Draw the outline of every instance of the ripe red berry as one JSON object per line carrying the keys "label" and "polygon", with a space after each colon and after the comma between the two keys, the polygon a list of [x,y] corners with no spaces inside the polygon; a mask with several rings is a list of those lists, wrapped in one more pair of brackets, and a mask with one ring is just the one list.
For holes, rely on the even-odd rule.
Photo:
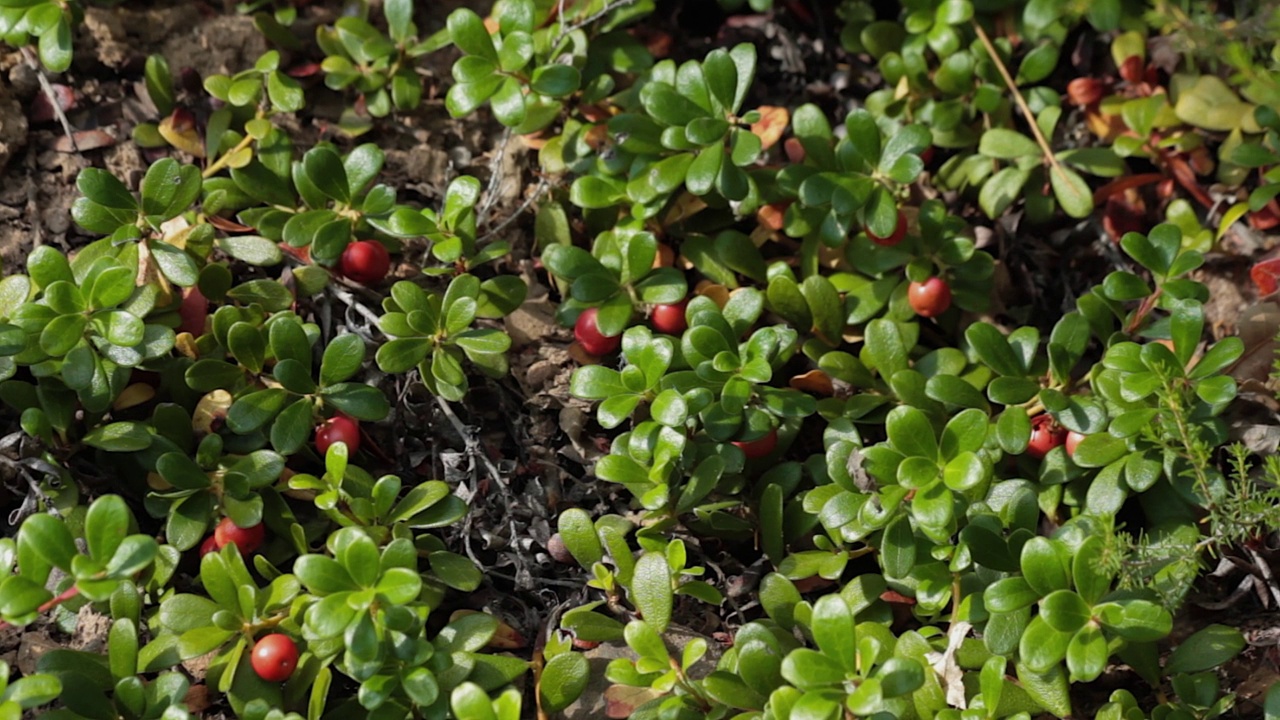
{"label": "ripe red berry", "polygon": [[200,547],[199,552],[199,556],[202,558],[211,552],[215,552],[220,548],[214,535],[211,536],[207,537]]}
{"label": "ripe red berry", "polygon": [[1042,459],[1054,448],[1065,443],[1067,436],[1067,431],[1056,423],[1050,415],[1040,415],[1032,419],[1032,430],[1026,453],[1036,459]]}
{"label": "ripe red berry", "polygon": [[349,244],[342,254],[340,262],[340,271],[345,277],[363,284],[373,284],[385,278],[390,268],[390,256],[386,247],[379,242],[371,240],[361,240]]}
{"label": "ripe red berry", "polygon": [[337,442],[344,442],[350,455],[358,451],[360,444],[360,432],[358,422],[344,415],[335,415],[316,428],[315,435],[316,450],[322,455],[326,453],[331,445]]}
{"label": "ripe red berry", "polygon": [[574,334],[577,341],[587,353],[596,357],[607,355],[617,350],[621,344],[621,335],[605,336],[599,330],[597,322],[598,309],[594,308],[589,308],[580,314],[575,324]]}
{"label": "ripe red berry", "polygon": [[1079,444],[1087,435],[1074,431],[1070,431],[1067,435],[1065,441],[1065,448],[1067,455],[1073,457],[1076,449]]}
{"label": "ripe red berry", "polygon": [[686,310],[688,303],[687,299],[675,304],[659,305],[654,307],[651,319],[654,329],[659,332],[671,335],[681,335],[688,327],[686,316]]}
{"label": "ripe red berry", "polygon": [[952,299],[951,289],[944,279],[937,277],[932,277],[923,282],[911,282],[908,289],[908,302],[916,313],[921,316],[931,318],[940,315],[950,307]]}
{"label": "ripe red berry", "polygon": [[748,460],[754,460],[762,458],[770,454],[777,447],[777,429],[775,428],[770,430],[768,434],[754,440],[748,441],[733,441],[732,444],[742,450]]}
{"label": "ripe red berry", "polygon": [[903,212],[899,209],[897,217],[897,222],[893,231],[889,236],[885,237],[878,236],[869,228],[865,228],[865,231],[871,241],[879,245],[886,246],[894,246],[901,242],[905,236],[907,229],[907,221]]}
{"label": "ripe red berry", "polygon": [[274,632],[259,639],[254,646],[251,656],[251,665],[258,676],[267,682],[283,682],[289,679],[295,670],[299,657],[298,649],[294,641],[286,635]]}
{"label": "ripe red berry", "polygon": [[215,529],[214,539],[216,547],[220,549],[229,544],[234,544],[242,555],[247,555],[257,550],[263,543],[265,536],[265,528],[261,523],[248,528],[242,528],[238,526],[229,518],[224,518]]}
{"label": "ripe red berry", "polygon": [[209,302],[197,287],[193,286],[184,290],[181,304],[179,310],[180,324],[177,331],[190,333],[195,336],[200,336],[204,331],[209,308]]}

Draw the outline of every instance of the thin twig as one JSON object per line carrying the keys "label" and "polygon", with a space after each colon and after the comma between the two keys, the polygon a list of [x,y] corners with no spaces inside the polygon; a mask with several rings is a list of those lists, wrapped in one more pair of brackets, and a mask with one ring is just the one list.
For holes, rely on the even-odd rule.
{"label": "thin twig", "polygon": [[49,81],[46,77],[35,55],[29,47],[22,47],[23,58],[34,71],[42,90],[49,101],[54,115],[60,123],[74,151],[79,152],[78,146],[75,140],[74,132]]}
{"label": "thin twig", "polygon": [[[979,38],[1001,75],[1019,107],[1026,118],[1035,139],[1041,149],[1045,159],[1051,168],[1051,177],[1054,172],[1061,174],[1065,172],[1055,155],[1049,143],[1038,124],[1036,117],[1018,88],[1014,79],[1005,65],[992,42],[978,22],[974,20],[972,24]],[[1063,183],[1071,193],[1077,194],[1074,186],[1069,181]]]}
{"label": "thin twig", "polygon": [[495,154],[490,163],[490,179],[485,191],[485,198],[477,213],[477,225],[482,224],[496,199],[496,192],[502,177],[501,166],[505,158],[505,154],[512,135],[512,130],[508,127],[504,132]]}
{"label": "thin twig", "polygon": [[462,438],[467,445],[467,450],[472,454],[479,457],[493,480],[505,490],[506,484],[501,473],[493,462],[484,451],[479,442],[456,415],[451,406],[444,398],[436,396],[436,401],[442,412]]}
{"label": "thin twig", "polygon": [[616,10],[624,8],[634,4],[638,0],[617,0],[616,2],[610,3],[599,11],[588,17],[572,25],[563,25],[563,16],[561,16],[561,30],[557,39],[556,44],[558,45],[561,40],[570,33],[587,26],[591,24]]}
{"label": "thin twig", "polygon": [[[67,601],[79,595],[80,591],[77,585],[73,585],[57,596],[46,602],[37,608],[37,614],[42,614]],[[13,626],[6,622],[0,620],[0,630],[11,628]]]}
{"label": "thin twig", "polygon": [[548,185],[546,178],[540,178],[538,183],[532,195],[528,198],[508,217],[488,232],[477,241],[477,245],[483,245],[514,222],[527,210],[536,202],[541,199]]}
{"label": "thin twig", "polygon": [[1262,557],[1257,551],[1245,545],[1244,549],[1261,575],[1276,605],[1280,607],[1280,586],[1276,586],[1278,585],[1267,560]]}
{"label": "thin twig", "polygon": [[975,20],[972,24],[979,38],[1001,75],[1019,107],[1026,118],[1035,139],[1039,145],[1047,161],[1056,168],[1059,164],[1052,149],[1036,121],[1036,117],[1020,92],[1015,81],[992,42],[979,23]]}

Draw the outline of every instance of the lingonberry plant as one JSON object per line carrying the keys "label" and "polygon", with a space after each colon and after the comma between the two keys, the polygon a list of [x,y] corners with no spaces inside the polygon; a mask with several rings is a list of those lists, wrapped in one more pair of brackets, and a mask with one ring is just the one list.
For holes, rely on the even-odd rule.
{"label": "lingonberry plant", "polygon": [[[715,45],[674,46],[648,0],[498,0],[488,13],[391,0],[380,3],[243,3],[273,47],[243,67],[188,70],[157,54],[136,64],[147,99],[132,135],[147,162],[135,176],[82,165],[70,214],[86,241],[40,244],[0,281],[0,399],[16,426],[0,443],[0,471],[31,488],[0,544],[0,623],[61,629],[102,617],[103,643],[46,651],[17,678],[0,662],[0,715],[178,720],[216,712],[254,720],[407,719],[517,720],[566,712],[603,678],[610,717],[651,718],[1213,718],[1246,701],[1280,715],[1280,696],[1232,677],[1251,639],[1225,607],[1280,602],[1267,551],[1280,520],[1280,464],[1244,426],[1238,395],[1275,404],[1267,345],[1223,332],[1208,257],[1238,251],[1240,220],[1261,231],[1280,224],[1280,68],[1244,24],[1228,26],[1212,9],[1116,2],[782,2],[723,0],[713,12],[772,12],[729,22]],[[488,171],[457,161],[443,178],[406,173],[405,123],[444,117],[501,134]],[[34,41],[45,68],[72,71],[76,3],[0,0],[0,40],[18,48]],[[787,42],[767,53],[744,29],[765,27],[779,39],[831,22],[838,32],[803,52],[832,52],[844,79],[802,105],[774,86]],[[479,424],[518,387],[559,422],[509,420],[503,431],[562,446],[555,458],[511,463],[458,416]],[[538,178],[514,204],[500,198],[512,155]],[[1265,258],[1250,273],[1264,296],[1277,291],[1278,261]],[[484,516],[494,503],[518,507],[525,489],[530,515],[495,525]],[[507,615],[505,601],[561,593],[562,603]],[[1251,572],[1227,600],[1207,599],[1238,566]]]}

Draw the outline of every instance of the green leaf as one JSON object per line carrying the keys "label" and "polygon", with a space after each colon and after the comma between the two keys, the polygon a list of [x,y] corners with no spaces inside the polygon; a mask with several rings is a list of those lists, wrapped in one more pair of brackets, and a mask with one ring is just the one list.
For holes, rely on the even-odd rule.
{"label": "green leaf", "polygon": [[337,152],[327,146],[318,146],[308,151],[303,157],[302,164],[306,176],[320,191],[330,198],[345,203],[349,202],[351,197],[349,180],[343,163]]}
{"label": "green leaf", "polygon": [[27,271],[29,276],[38,288],[45,288],[57,281],[64,281],[75,284],[76,280],[73,274],[69,263],[65,255],[50,245],[42,245],[32,250],[27,259]]}
{"label": "green leaf", "polygon": [[1024,187],[1030,176],[1029,171],[1019,167],[1006,167],[996,173],[984,182],[979,193],[979,204],[989,218],[994,219],[1002,215],[1021,195]]}
{"label": "green leaf", "polygon": [[277,70],[267,74],[266,89],[271,103],[279,110],[286,112],[297,112],[305,106],[305,96],[301,84],[293,78]]}
{"label": "green leaf", "polygon": [[313,429],[313,411],[312,402],[306,398],[300,398],[279,413],[271,427],[270,440],[273,448],[282,455],[290,455],[299,451],[306,443]]}
{"label": "green leaf", "polygon": [[283,255],[278,245],[267,238],[254,235],[234,235],[218,239],[218,247],[230,256],[252,265],[266,267],[276,265],[283,261]]}
{"label": "green leaf", "polygon": [[106,208],[133,211],[138,210],[138,203],[136,199],[123,183],[110,172],[96,168],[84,168],[77,177],[76,184],[77,188],[86,198]]}
{"label": "green leaf", "polygon": [[897,451],[909,457],[920,457],[937,460],[938,456],[938,448],[935,432],[926,415],[918,409],[908,406],[901,406],[893,409],[886,420],[886,430],[889,441]]}
{"label": "green leaf", "polygon": [[294,562],[294,573],[309,591],[322,596],[340,592],[359,590],[358,586],[344,567],[335,559],[320,555],[308,554],[300,557]]}
{"label": "green leaf", "polygon": [[570,65],[553,64],[539,67],[535,69],[531,77],[530,84],[531,89],[538,93],[549,97],[560,98],[567,97],[579,89],[581,82],[581,75],[578,69]]}
{"label": "green leaf", "polygon": [[815,603],[810,622],[810,629],[817,645],[824,655],[834,660],[842,666],[847,673],[855,673],[858,668],[857,648],[854,641],[856,637],[854,616],[844,598],[838,594],[829,594],[822,597]]}
{"label": "green leaf", "polygon": [[630,589],[630,599],[647,623],[659,632],[664,632],[670,622],[674,596],[671,580],[671,570],[664,555],[658,553],[648,552],[637,561]]}
{"label": "green leaf", "polygon": [[1074,635],[1069,643],[1066,658],[1072,681],[1091,682],[1101,675],[1105,669],[1110,653],[1107,641],[1100,628],[1091,622]]}
{"label": "green leaf", "polygon": [[1168,635],[1172,628],[1172,617],[1168,610],[1152,602],[1144,600],[1125,600],[1114,603],[1108,603],[1094,608],[1104,626],[1124,639],[1139,642],[1152,642],[1162,639]]}
{"label": "green leaf", "polygon": [[72,571],[72,560],[77,554],[75,543],[70,531],[63,521],[50,515],[41,513],[28,517],[21,525],[17,538],[20,558],[24,550],[34,553],[51,566],[58,568],[68,573]]}
{"label": "green leaf", "polygon": [[1035,141],[1018,132],[1002,128],[994,128],[984,132],[979,143],[978,151],[988,157],[1005,160],[1014,160],[1026,157],[1040,156],[1041,152]]}
{"label": "green leaf", "polygon": [[247,434],[257,431],[273,419],[282,409],[288,398],[288,392],[281,388],[270,388],[264,390],[253,392],[239,398],[232,404],[227,413],[227,425],[234,433]]}
{"label": "green leaf", "polygon": [[589,662],[582,654],[569,652],[554,656],[543,669],[539,686],[542,697],[541,707],[548,712],[557,712],[567,707],[580,696],[587,686],[590,674]]}
{"label": "green leaf", "polygon": [[1056,198],[1066,214],[1076,219],[1088,217],[1092,213],[1094,208],[1091,189],[1080,175],[1074,171],[1061,165],[1057,165],[1050,168],[1050,179]]}
{"label": "green leaf", "polygon": [[1019,655],[1027,667],[1037,672],[1045,672],[1063,660],[1066,656],[1073,634],[1057,630],[1048,624],[1043,617],[1038,616],[1033,618],[1021,638],[1019,646]]}
{"label": "green leaf", "polygon": [[475,12],[465,8],[460,8],[451,13],[447,20],[447,28],[451,39],[455,45],[465,53],[472,55],[478,55],[497,63],[498,55],[488,31],[485,27],[483,21]]}
{"label": "green leaf", "polygon": [[96,560],[104,562],[110,559],[115,553],[128,531],[131,517],[129,511],[122,498],[117,495],[106,495],[91,503],[84,521],[85,537],[89,555]]}
{"label": "green leaf", "polygon": [[86,445],[110,452],[136,452],[150,447],[153,438],[145,423],[128,421],[122,421],[113,423],[93,429],[84,436],[83,441]]}
{"label": "green leaf", "polygon": [[1127,442],[1123,439],[1114,437],[1108,433],[1093,433],[1084,438],[1077,446],[1072,458],[1075,463],[1081,467],[1090,468],[1104,467],[1125,456],[1129,451]]}
{"label": "green leaf", "polygon": [[171,158],[162,158],[149,168],[140,185],[142,208],[144,214],[165,220],[172,218],[185,211],[199,197],[202,181],[200,169],[189,165],[181,165]]}
{"label": "green leaf", "polygon": [[1083,541],[1072,559],[1072,575],[1076,588],[1087,604],[1095,604],[1110,590],[1113,574],[1104,566],[1104,561],[1106,549],[1102,539],[1096,536],[1090,536]]}
{"label": "green leaf", "polygon": [[1041,595],[1047,595],[1055,590],[1068,589],[1070,582],[1069,570],[1063,556],[1059,551],[1060,546],[1055,541],[1042,537],[1034,537],[1023,546],[1020,563],[1024,577],[1030,586]]}
{"label": "green leaf", "polygon": [[1218,624],[1212,624],[1198,631],[1178,645],[1166,661],[1164,672],[1168,675],[1183,673],[1195,673],[1210,670],[1227,662],[1238,655],[1246,647],[1246,641],[1238,629]]}
{"label": "green leaf", "polygon": [[1068,590],[1057,590],[1044,597],[1040,602],[1040,616],[1053,628],[1062,632],[1076,632],[1092,619],[1091,607],[1075,592]]}
{"label": "green leaf", "polygon": [[73,57],[73,45],[72,30],[69,22],[64,15],[55,24],[40,34],[37,45],[38,56],[45,67],[52,72],[58,73],[66,71],[70,67]]}
{"label": "green leaf", "polygon": [[570,508],[561,513],[558,520],[558,530],[565,547],[583,568],[589,569],[604,558],[604,550],[589,514],[580,508]]}
{"label": "green leaf", "polygon": [[907,578],[916,560],[916,546],[915,537],[909,520],[905,517],[899,517],[888,525],[883,534],[880,551],[881,564],[887,576],[894,578]]}
{"label": "green leaf", "polygon": [[390,411],[390,404],[386,396],[379,388],[361,383],[345,382],[327,386],[321,394],[326,403],[330,404],[339,410],[357,419],[367,421],[378,421],[384,419]]}
{"label": "green leaf", "polygon": [[351,333],[345,333],[333,339],[325,348],[320,369],[320,384],[326,386],[348,380],[360,370],[366,355],[365,343],[359,336]]}

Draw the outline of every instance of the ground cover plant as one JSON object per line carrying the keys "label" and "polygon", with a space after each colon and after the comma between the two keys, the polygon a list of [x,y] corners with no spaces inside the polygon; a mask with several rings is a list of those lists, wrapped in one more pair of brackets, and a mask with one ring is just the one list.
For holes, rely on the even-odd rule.
{"label": "ground cover plant", "polygon": [[0,541],[0,712],[7,718],[361,718],[910,719],[1280,717],[1275,560],[1280,520],[1280,310],[1273,230],[1280,225],[1280,7],[1265,3],[985,1],[500,0],[489,2],[266,0],[223,5],[0,0],[6,86],[0,88],[0,209],[9,227],[0,234],[0,474],[7,525]]}

